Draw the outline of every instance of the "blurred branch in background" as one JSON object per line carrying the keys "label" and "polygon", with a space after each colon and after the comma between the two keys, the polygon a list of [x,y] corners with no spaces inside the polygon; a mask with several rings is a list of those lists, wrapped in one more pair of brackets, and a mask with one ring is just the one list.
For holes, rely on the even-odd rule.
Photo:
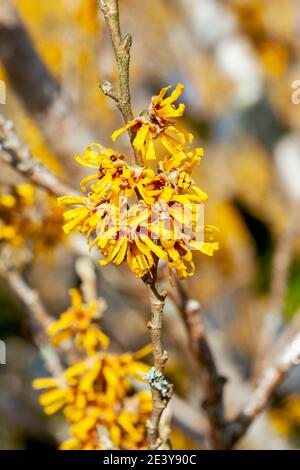
{"label": "blurred branch in background", "polygon": [[55,377],[62,378],[63,374],[63,370],[59,356],[54,347],[50,344],[46,333],[47,329],[53,320],[41,302],[38,293],[29,287],[21,276],[16,270],[6,269],[2,265],[0,268],[0,277],[3,278],[14,295],[22,304],[26,309],[30,323],[33,321],[32,328],[33,339],[50,373]]}
{"label": "blurred branch in background", "polygon": [[62,90],[59,84],[53,77],[39,56],[21,19],[10,0],[4,0],[0,6],[0,59],[3,64],[12,86],[29,113],[32,115],[49,145],[68,171],[70,176],[76,174],[78,169],[73,160],[73,156],[79,149],[83,149],[94,139],[91,132],[85,125],[70,100]]}
{"label": "blurred branch in background", "polygon": [[274,393],[286,376],[289,371],[300,362],[300,334],[299,332],[283,350],[279,351],[276,356],[263,372],[261,376],[257,381],[257,385],[244,408],[233,423],[237,428],[232,440],[232,446],[246,433],[249,427],[258,415],[263,411],[270,401]]}
{"label": "blurred branch in background", "polygon": [[290,344],[286,345],[286,341],[282,341],[289,331],[284,332],[278,341],[278,347],[274,348],[276,352],[275,361],[273,356],[257,381],[257,385],[247,403],[237,417],[232,420],[227,419],[224,411],[223,390],[226,379],[219,375],[210,347],[207,341],[205,330],[201,320],[201,306],[196,300],[190,299],[181,284],[177,281],[177,294],[171,293],[170,295],[181,313],[187,329],[190,347],[199,365],[205,396],[209,400],[214,399],[210,408],[204,400],[203,406],[208,416],[211,429],[211,444],[213,449],[231,449],[243,437],[254,420],[267,406],[276,390],[291,369],[300,362],[300,334],[289,340]]}
{"label": "blurred branch in background", "polygon": [[300,202],[294,201],[288,209],[288,217],[287,226],[280,235],[275,250],[272,271],[270,294],[269,309],[264,320],[264,326],[261,335],[261,349],[265,352],[266,348],[270,347],[278,333],[284,322],[284,316],[285,298],[289,280],[290,270],[295,250],[295,245],[300,232]]}
{"label": "blurred branch in background", "polygon": [[210,424],[211,437],[213,448],[218,449],[223,449],[226,445],[226,420],[224,408],[223,389],[226,382],[226,378],[219,374],[215,359],[208,341],[206,332],[201,317],[201,306],[199,302],[194,299],[190,299],[185,289],[179,281],[176,281],[177,295],[171,295],[176,304],[185,324],[189,341],[189,345],[199,367],[199,371],[204,393],[204,399],[202,406],[206,413]]}
{"label": "blurred branch in background", "polygon": [[[62,378],[63,370],[59,356],[54,347],[49,343],[49,339],[46,333],[49,326],[54,320],[41,301],[37,292],[28,285],[20,274],[14,270],[8,269],[4,270],[2,265],[0,271],[0,275],[16,298],[20,301],[27,311],[29,320],[33,320],[32,329],[33,338],[35,343],[38,348],[48,370],[55,377]],[[206,442],[204,427],[200,414],[187,403],[175,395],[173,404],[171,417],[174,425],[200,446],[205,448]],[[77,270],[83,282],[83,288],[88,296],[96,294],[93,287],[94,269],[90,261],[86,258],[79,258],[76,262]],[[67,345],[62,345],[59,350],[63,356],[74,357],[74,351],[70,351]],[[92,280],[92,286],[90,283],[86,284],[87,280]],[[117,339],[123,335],[119,332]]]}
{"label": "blurred branch in background", "polygon": [[38,160],[32,156],[30,150],[21,143],[14,129],[13,123],[0,115],[0,159],[4,162],[8,164],[19,173],[29,179],[31,182],[44,189],[55,196],[61,196],[67,193],[75,195],[79,193],[61,180],[51,172]]}

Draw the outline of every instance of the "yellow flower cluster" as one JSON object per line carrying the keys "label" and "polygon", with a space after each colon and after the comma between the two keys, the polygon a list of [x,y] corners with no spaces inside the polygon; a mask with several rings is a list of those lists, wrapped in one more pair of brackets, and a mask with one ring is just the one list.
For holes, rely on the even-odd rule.
{"label": "yellow flower cluster", "polygon": [[[66,233],[75,230],[85,233],[90,247],[96,246],[104,257],[100,264],[127,262],[131,270],[139,277],[143,277],[159,259],[164,260],[170,271],[175,270],[178,277],[183,279],[194,274],[193,249],[211,256],[218,247],[218,243],[214,241],[214,228],[209,226],[203,227],[199,205],[206,201],[207,195],[196,185],[191,176],[191,172],[199,163],[203,154],[203,148],[189,149],[188,144],[192,142],[193,136],[178,126],[174,119],[183,115],[184,105],[180,104],[177,109],[173,104],[182,93],[183,87],[180,83],[170,96],[165,98],[169,87],[162,89],[158,96],[153,97],[148,114],[137,118],[113,134],[113,140],[124,131],[130,128],[135,137],[133,141],[134,150],[142,155],[144,167],[130,165],[123,156],[111,149],[106,149],[98,144],[91,144],[81,158],[77,155],[76,159],[80,164],[96,169],[96,173],[83,180],[80,187],[84,193],[88,190],[87,196],[77,197],[65,196],[58,199],[61,206],[78,206],[64,212],[65,222],[64,229]],[[154,142],[159,141],[164,149],[165,155],[158,162]],[[156,171],[147,166],[147,162],[154,159],[157,161]]]}
{"label": "yellow flower cluster", "polygon": [[185,109],[185,105],[181,103],[177,109],[173,104],[180,96],[184,88],[182,84],[178,84],[169,97],[165,98],[166,93],[171,87],[166,87],[161,90],[158,96],[153,97],[149,108],[149,112],[143,116],[140,116],[129,123],[124,127],[116,131],[112,135],[113,142],[124,132],[129,129],[136,134],[133,144],[134,148],[137,152],[141,152],[142,157],[145,162],[151,160],[156,160],[157,156],[154,143],[155,139],[159,139],[163,145],[167,146],[168,142],[171,143],[179,144],[181,146],[192,142],[194,136],[175,124],[175,119],[182,116]]}
{"label": "yellow flower cluster", "polygon": [[134,378],[140,380],[144,374],[148,372],[149,367],[138,360],[144,354],[143,350],[134,354],[127,354],[118,355],[104,351],[109,345],[109,339],[100,329],[94,321],[100,318],[104,306],[101,302],[96,305],[95,301],[88,304],[83,303],[79,292],[74,288],[71,292],[72,304],[70,309],[63,313],[58,320],[49,326],[48,333],[52,341],[57,345],[67,339],[74,339],[75,346],[80,353],[85,352],[85,357],[70,365],[64,372],[62,377],[54,377],[36,379],[33,384],[34,388],[41,390],[46,389],[40,395],[39,400],[46,414],[50,415],[62,409],[64,417],[70,424],[70,438],[61,444],[60,449],[67,450],[120,449],[124,450],[141,449],[146,449],[146,429],[145,424],[151,412],[151,394],[143,391],[134,393],[130,379]]}
{"label": "yellow flower cluster", "polygon": [[[21,184],[23,185],[18,185],[14,188],[10,188],[6,190],[3,188],[0,194],[0,242],[8,241],[15,246],[20,246],[24,243],[26,235],[28,236],[29,232],[31,232],[31,224],[27,223],[29,219],[26,213],[26,210],[33,205],[35,197],[35,191],[33,186],[29,184]],[[24,217],[19,217],[21,213]]]}
{"label": "yellow flower cluster", "polygon": [[80,351],[84,351],[89,355],[94,355],[101,347],[105,349],[109,346],[109,339],[99,328],[95,322],[100,320],[104,304],[103,300],[100,302],[94,301],[87,305],[83,303],[80,293],[77,289],[71,289],[70,293],[71,299],[71,307],[65,312],[63,312],[58,320],[50,325],[48,329],[48,334],[52,341],[53,345],[57,346],[67,339],[75,337],[76,346]]}
{"label": "yellow flower cluster", "polygon": [[49,248],[53,247],[60,241],[64,239],[64,234],[61,229],[61,225],[63,220],[61,209],[57,205],[54,199],[36,190],[33,185],[26,183],[10,187],[0,187],[0,249],[7,248],[14,249],[15,259],[19,258],[15,252],[19,248],[23,249],[27,246],[30,252],[36,255],[48,252]]}

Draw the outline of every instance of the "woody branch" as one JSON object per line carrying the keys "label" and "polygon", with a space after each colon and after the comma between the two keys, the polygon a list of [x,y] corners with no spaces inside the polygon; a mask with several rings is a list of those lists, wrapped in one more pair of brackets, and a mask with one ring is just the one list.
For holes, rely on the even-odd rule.
{"label": "woody branch", "polygon": [[204,398],[202,405],[206,413],[209,422],[211,446],[215,449],[224,449],[227,445],[227,424],[224,407],[224,387],[226,380],[219,372],[215,359],[208,340],[206,331],[202,321],[201,310],[201,306],[199,302],[193,299],[190,299],[181,283],[177,280],[176,285],[176,293],[171,296],[181,314],[183,320],[186,327],[190,347],[200,371],[201,382],[203,386]]}
{"label": "woody branch", "polygon": [[191,348],[197,362],[201,369],[205,396],[209,399],[209,406],[204,403],[210,426],[211,443],[213,448],[232,449],[247,432],[252,423],[268,405],[277,388],[282,382],[291,369],[300,362],[300,338],[298,320],[294,326],[297,328],[287,327],[270,351],[272,355],[272,360],[266,361],[266,366],[256,381],[256,385],[250,397],[242,409],[232,421],[225,418],[223,393],[224,379],[219,373],[206,334],[201,318],[201,307],[199,303],[189,298],[182,286],[177,282],[177,293],[172,292],[171,296],[181,313],[186,326]]}
{"label": "woody branch", "polygon": [[263,353],[270,347],[279,330],[283,323],[283,317],[282,313],[284,308],[284,302],[291,264],[293,259],[295,244],[300,231],[300,203],[297,201],[291,204],[288,210],[288,218],[287,225],[279,237],[275,251],[273,261],[271,281],[269,306],[265,317],[260,340],[260,348]]}
{"label": "woody branch", "polygon": [[39,161],[33,157],[29,149],[22,144],[14,129],[13,123],[0,115],[0,160],[8,164],[15,169],[18,173],[27,178],[33,183],[46,190],[51,194],[55,196],[61,196],[65,194],[69,194],[78,195],[77,191],[64,182],[62,181],[51,172]]}
{"label": "woody branch", "polygon": [[63,375],[63,368],[58,354],[49,342],[46,332],[48,327],[52,323],[52,318],[41,301],[37,292],[27,285],[20,273],[13,269],[11,269],[1,266],[0,271],[0,276],[8,286],[17,299],[22,303],[29,315],[29,319],[33,322],[32,329],[34,341],[39,350],[47,368],[51,374],[55,377],[61,378]]}
{"label": "woody branch", "polygon": [[300,333],[298,332],[294,337],[277,355],[273,363],[267,366],[257,381],[257,385],[243,409],[238,415],[231,425],[233,431],[232,436],[231,447],[233,447],[236,443],[246,432],[255,419],[266,407],[275,391],[285,378],[289,371],[300,362]]}
{"label": "woody branch", "polygon": [[129,80],[130,50],[132,42],[131,34],[127,34],[123,39],[121,32],[120,25],[118,0],[100,0],[100,6],[104,16],[110,32],[116,60],[118,69],[119,81],[119,91],[108,82],[106,80],[101,86],[102,91],[116,102],[119,109],[122,114],[125,123],[133,119],[133,115],[131,107],[131,102]]}
{"label": "woody branch", "polygon": [[161,432],[160,426],[162,415],[167,406],[172,395],[172,387],[164,378],[164,370],[168,357],[167,352],[163,349],[162,338],[162,333],[163,313],[167,291],[158,292],[155,282],[156,276],[150,279],[144,281],[148,288],[149,292],[151,307],[151,319],[148,325],[153,349],[154,366],[148,375],[148,380],[150,384],[152,397],[152,413],[150,418],[147,423],[148,439],[148,445],[151,450],[162,449],[170,449],[169,437],[163,436]]}
{"label": "woody branch", "polygon": [[[118,0],[99,0],[99,4],[109,29],[110,34],[114,50],[118,71],[119,89],[115,88],[109,81],[104,81],[100,86],[103,93],[108,96],[116,102],[117,106],[121,113],[126,124],[133,119],[133,115],[131,103],[130,86],[130,51],[132,43],[132,38],[130,33],[123,37],[121,31],[119,13],[119,5]],[[139,154],[134,150],[136,164],[142,165],[142,160]],[[131,142],[133,141],[133,135],[130,129],[128,131]]]}

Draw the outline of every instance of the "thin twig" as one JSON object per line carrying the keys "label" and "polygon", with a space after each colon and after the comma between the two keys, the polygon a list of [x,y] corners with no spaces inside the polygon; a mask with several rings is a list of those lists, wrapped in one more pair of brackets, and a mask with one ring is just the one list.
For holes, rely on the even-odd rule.
{"label": "thin twig", "polygon": [[280,235],[274,255],[272,271],[271,286],[269,309],[264,320],[264,327],[262,330],[261,348],[264,353],[269,347],[283,323],[283,313],[286,290],[288,283],[288,279],[294,251],[295,243],[300,231],[300,205],[298,201],[292,204],[289,209],[288,222],[286,227]]}
{"label": "thin twig", "polygon": [[75,265],[76,271],[81,281],[81,290],[83,294],[85,302],[89,303],[97,300],[97,279],[95,269],[95,265],[91,259],[86,256],[81,256],[76,260]]}
{"label": "thin twig", "polygon": [[[179,287],[179,299],[173,296],[172,297],[182,314],[187,327],[191,347],[198,362],[204,371],[205,378],[204,387],[205,392],[211,400],[213,396],[217,401],[205,407],[211,427],[211,437],[214,448],[232,449],[237,443],[246,433],[249,427],[259,414],[266,408],[276,389],[281,383],[292,368],[300,362],[300,333],[297,333],[288,345],[284,345],[283,349],[275,348],[278,352],[275,361],[267,366],[261,375],[257,382],[257,386],[241,412],[239,412],[236,418],[232,420],[225,420],[224,413],[222,392],[223,387],[221,387],[222,376],[219,375],[202,325],[200,314],[201,312],[200,305],[196,306],[196,301],[190,300],[182,287],[178,283]],[[205,344],[204,351],[209,351],[208,355],[203,354],[203,346],[201,347],[202,340]],[[282,344],[280,337],[278,343]]]}
{"label": "thin twig", "polygon": [[120,27],[119,11],[118,0],[100,0],[99,3],[107,24],[110,31],[113,46],[118,69],[119,83],[119,90],[116,90],[109,82],[105,81],[101,86],[103,93],[115,100],[126,124],[133,119],[133,115],[131,107],[131,103],[129,79],[130,50],[132,43],[132,38],[130,34],[127,34],[123,39]]}
{"label": "thin twig", "polygon": [[151,308],[151,319],[148,326],[153,347],[153,355],[154,361],[153,368],[148,375],[148,380],[150,384],[152,397],[152,413],[147,423],[148,445],[151,450],[164,449],[170,449],[169,435],[161,432],[160,423],[162,415],[167,406],[172,395],[172,386],[165,381],[164,376],[164,370],[168,357],[167,352],[163,349],[162,340],[162,327],[163,311],[167,292],[158,292],[155,283],[156,275],[149,282],[145,281],[149,292]]}
{"label": "thin twig", "polygon": [[[115,88],[109,81],[105,81],[99,86],[104,94],[114,100],[123,117],[125,124],[133,120],[133,114],[131,105],[130,84],[129,76],[130,72],[130,51],[132,43],[132,38],[130,34],[128,34],[123,37],[121,31],[119,13],[119,4],[118,0],[99,0],[99,4],[110,32],[115,56],[118,69],[119,89]],[[143,162],[139,153],[134,150],[135,158],[137,164],[142,165]],[[128,132],[132,143],[134,137],[130,129]]]}
{"label": "thin twig", "polygon": [[215,449],[223,449],[227,447],[227,422],[225,417],[224,402],[224,387],[226,380],[219,372],[214,356],[207,338],[206,332],[201,317],[201,306],[199,302],[193,299],[189,299],[187,294],[181,283],[177,280],[176,284],[178,296],[172,296],[180,312],[186,328],[188,336],[190,348],[199,367],[200,371],[200,377],[203,385],[204,397],[203,408],[206,412],[210,427],[211,446]]}
{"label": "thin twig", "polygon": [[232,439],[231,446],[233,447],[238,440],[245,434],[249,427],[255,419],[265,408],[268,404],[277,387],[281,384],[289,371],[300,362],[300,333],[297,333],[293,340],[284,348],[275,360],[274,363],[267,367],[263,372],[254,391],[243,409],[232,423],[232,425],[235,425],[235,430],[232,434]]}
{"label": "thin twig", "polygon": [[7,284],[16,297],[18,299],[22,302],[30,316],[30,319],[34,321],[33,336],[34,340],[49,371],[53,376],[61,378],[63,375],[63,368],[61,364],[60,359],[54,348],[51,346],[46,333],[48,327],[53,320],[40,300],[37,292],[28,286],[20,274],[14,270],[4,270],[0,269],[0,275]]}
{"label": "thin twig", "polygon": [[67,194],[80,195],[79,193],[67,184],[62,181],[50,171],[39,161],[33,157],[29,149],[21,143],[19,138],[14,129],[13,123],[7,120],[0,114],[0,159],[14,168],[18,173],[27,178],[38,186],[46,190],[51,194],[55,196],[61,196]]}

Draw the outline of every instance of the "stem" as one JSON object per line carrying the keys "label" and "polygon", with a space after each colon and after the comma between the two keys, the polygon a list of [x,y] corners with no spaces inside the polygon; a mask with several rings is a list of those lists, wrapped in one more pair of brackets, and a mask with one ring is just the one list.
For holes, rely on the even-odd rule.
{"label": "stem", "polygon": [[[110,32],[111,37],[118,70],[119,89],[116,89],[112,84],[105,80],[100,87],[103,93],[115,101],[123,117],[125,124],[126,124],[134,119],[131,105],[130,84],[129,73],[130,75],[130,51],[132,43],[132,38],[130,33],[123,37],[121,32],[119,14],[119,7],[118,0],[99,0],[100,7]],[[140,155],[134,150],[136,163],[142,166],[143,163]],[[134,136],[130,129],[128,132],[132,143]]]}
{"label": "stem", "polygon": [[[147,286],[149,292],[151,308],[151,318],[148,326],[153,347],[153,365],[156,373],[159,372],[163,378],[164,369],[168,358],[167,352],[163,349],[162,338],[162,329],[163,311],[165,304],[165,300],[167,295],[167,291],[158,292],[155,282],[156,280],[156,276],[149,281],[150,282],[144,281]],[[155,384],[150,382],[152,398],[152,411],[151,416],[147,423],[148,445],[150,450],[165,449],[170,449],[169,433],[167,433],[167,437],[162,435],[160,427],[162,415],[168,404],[172,395],[172,386],[168,384],[168,390],[166,394],[162,394],[162,392],[155,387]]]}
{"label": "stem", "polygon": [[[131,107],[131,102],[129,82],[130,49],[132,44],[132,38],[130,34],[127,34],[123,39],[122,35],[120,25],[118,0],[100,0],[100,6],[110,31],[113,46],[118,69],[119,83],[119,92],[112,90],[112,94],[118,99],[117,104],[123,116],[125,123],[133,119],[133,115]],[[105,82],[107,87],[107,82]]]}

